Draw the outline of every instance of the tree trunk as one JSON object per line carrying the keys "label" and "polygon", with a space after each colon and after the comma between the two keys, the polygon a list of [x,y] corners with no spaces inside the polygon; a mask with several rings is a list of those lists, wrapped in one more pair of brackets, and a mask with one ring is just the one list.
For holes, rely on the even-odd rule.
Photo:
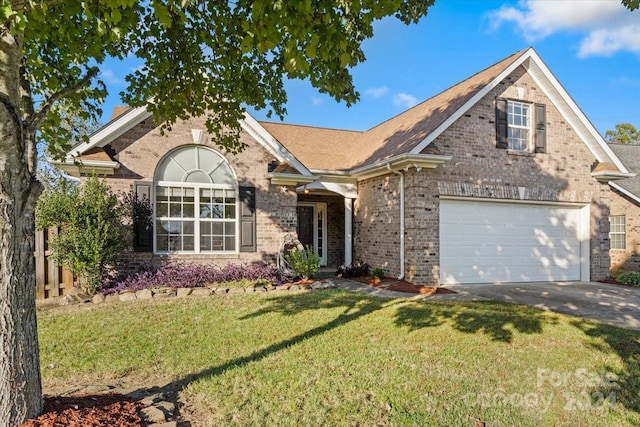
{"label": "tree trunk", "polygon": [[25,110],[21,90],[21,76],[22,38],[2,31],[0,41],[0,334],[2,338],[2,346],[0,350],[0,426],[16,427],[27,419],[42,413],[42,397],[35,303],[34,226],[35,206],[41,187],[35,179],[34,134],[25,120]]}

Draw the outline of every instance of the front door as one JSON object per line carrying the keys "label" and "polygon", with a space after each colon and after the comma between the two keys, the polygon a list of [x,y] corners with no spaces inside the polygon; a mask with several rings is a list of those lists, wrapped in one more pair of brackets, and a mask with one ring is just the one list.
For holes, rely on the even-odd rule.
{"label": "front door", "polygon": [[297,229],[298,239],[304,247],[310,246],[317,251],[321,258],[321,265],[326,266],[326,254],[327,250],[326,243],[326,203],[300,203],[297,207]]}

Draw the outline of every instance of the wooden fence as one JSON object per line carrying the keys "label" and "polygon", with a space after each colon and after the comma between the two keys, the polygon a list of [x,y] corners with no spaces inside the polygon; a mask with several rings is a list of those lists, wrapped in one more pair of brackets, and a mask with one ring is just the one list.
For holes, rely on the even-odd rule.
{"label": "wooden fence", "polygon": [[56,227],[43,230],[36,230],[35,252],[36,282],[36,299],[40,300],[55,297],[62,296],[70,293],[74,283],[74,278],[72,273],[68,270],[56,264],[52,257],[51,251],[49,247],[49,242],[59,231]]}

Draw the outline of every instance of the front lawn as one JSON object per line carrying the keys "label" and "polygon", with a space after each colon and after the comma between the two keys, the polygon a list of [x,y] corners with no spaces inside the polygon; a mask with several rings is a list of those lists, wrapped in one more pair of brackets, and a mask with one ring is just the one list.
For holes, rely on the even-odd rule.
{"label": "front lawn", "polygon": [[124,376],[161,378],[181,389],[181,400],[188,403],[189,413],[198,414],[192,425],[461,425],[522,426],[553,425],[640,425],[640,334],[526,307],[496,303],[466,303],[387,300],[338,291],[318,291],[303,293],[222,295],[208,298],[188,298],[107,304],[68,312],[39,311],[39,327],[44,384],[96,381]]}

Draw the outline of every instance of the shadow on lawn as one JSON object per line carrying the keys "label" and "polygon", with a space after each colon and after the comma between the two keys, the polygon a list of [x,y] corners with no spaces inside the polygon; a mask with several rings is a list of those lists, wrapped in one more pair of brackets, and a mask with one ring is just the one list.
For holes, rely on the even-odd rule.
{"label": "shadow on lawn", "polygon": [[[577,319],[571,323],[591,339],[587,344],[599,351],[606,352],[615,352],[620,359],[622,366],[618,367],[603,365],[598,373],[599,381],[592,388],[592,397],[595,397],[594,404],[602,404],[602,398],[610,397],[615,400],[609,402],[622,405],[626,408],[640,414],[640,332],[627,330],[604,324]],[[633,424],[638,425],[639,420],[635,419]]]}
{"label": "shadow on lawn", "polygon": [[460,332],[469,333],[483,333],[493,340],[507,343],[511,342],[515,331],[528,334],[541,333],[543,323],[556,322],[555,318],[548,313],[522,306],[515,315],[511,305],[507,310],[503,304],[492,302],[473,302],[463,303],[431,302],[405,305],[398,308],[395,323],[398,327],[406,327],[412,330],[437,326],[447,323]]}
{"label": "shadow on lawn", "polygon": [[[448,324],[460,332],[474,334],[481,333],[493,340],[507,344],[511,343],[515,333],[528,334],[538,334],[543,332],[543,325],[555,324],[559,320],[554,314],[522,305],[515,312],[512,305],[505,307],[503,303],[489,302],[456,302],[432,301],[411,302],[404,300],[394,300],[365,296],[360,294],[331,291],[318,291],[270,298],[264,308],[240,318],[247,319],[277,312],[286,315],[296,315],[321,309],[341,309],[339,314],[333,320],[290,338],[273,344],[247,355],[184,377],[163,387],[159,391],[179,392],[194,381],[220,375],[228,370],[261,360],[273,354],[340,327],[360,318],[390,307],[395,307],[395,325],[400,328],[407,328],[411,331],[440,326]],[[633,411],[640,412],[638,393],[640,389],[640,345],[637,332],[627,331],[604,325],[576,321],[575,326],[582,330],[587,336],[602,339],[593,341],[592,345],[604,341],[609,348],[602,347],[602,351],[615,351],[625,363],[622,370],[606,367],[602,369],[617,375],[616,390],[620,390],[620,402]],[[187,423],[180,426],[191,425]]]}

